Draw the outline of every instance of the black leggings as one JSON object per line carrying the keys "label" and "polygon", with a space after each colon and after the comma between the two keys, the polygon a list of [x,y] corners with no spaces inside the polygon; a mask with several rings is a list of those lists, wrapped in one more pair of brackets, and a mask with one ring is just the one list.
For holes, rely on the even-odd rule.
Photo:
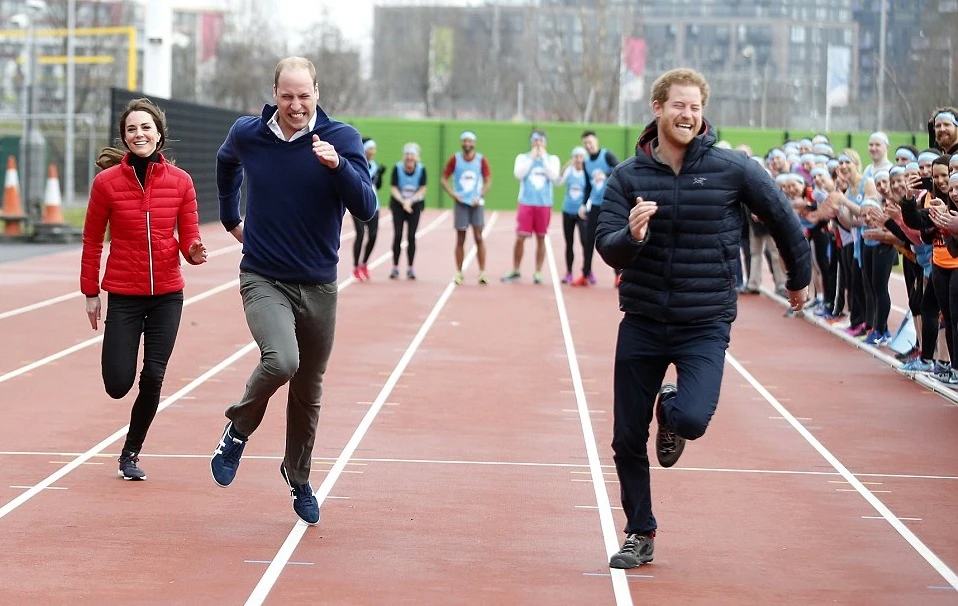
{"label": "black leggings", "polygon": [[183,307],[183,291],[159,295],[130,296],[110,293],[108,297],[101,360],[103,381],[107,394],[114,399],[121,399],[131,390],[135,377],[141,334],[143,338],[144,361],[139,380],[139,392],[132,406],[130,425],[123,450],[139,453],[158,407],[164,375],[175,343]]}
{"label": "black leggings", "polygon": [[863,263],[862,270],[865,287],[866,309],[866,321],[880,336],[888,332],[888,319],[891,308],[891,300],[888,288],[892,268],[897,259],[897,250],[889,244],[879,244],[875,246],[862,245],[862,257]]}
{"label": "black leggings", "polygon": [[955,342],[958,332],[955,328],[955,324],[958,319],[958,271],[951,269],[946,269],[933,265],[932,272],[932,279],[934,286],[934,291],[939,303],[942,315],[944,319],[949,357],[953,367],[957,367],[956,352],[958,352],[958,346]]}
{"label": "black leggings", "polygon": [[[367,263],[377,239],[378,231],[379,215],[378,210],[368,222],[363,222],[353,216],[355,231],[355,239],[353,247],[354,266],[365,265]],[[364,236],[368,227],[368,238],[364,254],[361,255]]]}
{"label": "black leggings", "polygon": [[[925,285],[921,302],[921,315],[922,323],[920,339],[921,345],[921,358],[925,360],[931,360],[935,358],[938,339],[940,307],[933,280],[929,278]],[[945,352],[939,352],[938,359],[942,359]]]}
{"label": "black leggings", "polygon": [[393,265],[398,267],[400,255],[404,223],[408,223],[407,234],[408,245],[406,250],[408,266],[412,268],[416,250],[416,234],[420,218],[424,208],[424,202],[419,202],[412,204],[412,213],[406,213],[402,205],[395,201],[391,201],[390,208],[393,217],[394,233],[392,250],[393,254]]}
{"label": "black leggings", "polygon": [[[567,272],[571,274],[573,270],[574,254],[574,237],[575,229],[578,227],[581,245],[585,254],[587,242],[587,221],[582,219],[576,214],[570,214],[563,211],[563,232],[565,244],[565,257]],[[584,275],[588,275],[583,269]]]}
{"label": "black leggings", "polygon": [[867,322],[865,289],[862,268],[854,254],[854,245],[850,243],[842,249],[843,251],[842,261],[848,261],[845,264],[847,271],[849,303],[850,325],[855,327]]}
{"label": "black leggings", "polygon": [[924,276],[922,267],[916,262],[903,257],[902,266],[902,271],[905,282],[906,290],[908,298],[909,308],[914,318],[921,314],[921,305],[924,289]]}
{"label": "black leggings", "polygon": [[601,208],[600,206],[594,206],[588,211],[585,223],[585,237],[583,245],[584,249],[583,272],[584,276],[589,276],[592,272],[592,263],[595,247],[596,232],[598,219]]}
{"label": "black leggings", "polygon": [[812,248],[814,260],[821,274],[823,285],[825,304],[830,305],[834,304],[837,278],[837,258],[834,248],[834,237],[821,228],[810,231],[810,244]]}

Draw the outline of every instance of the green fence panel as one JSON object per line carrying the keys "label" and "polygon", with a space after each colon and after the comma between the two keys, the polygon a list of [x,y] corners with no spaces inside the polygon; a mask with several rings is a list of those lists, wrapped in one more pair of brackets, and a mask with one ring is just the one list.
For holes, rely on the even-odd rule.
{"label": "green fence panel", "polygon": [[[489,210],[510,210],[516,207],[518,184],[512,173],[516,155],[529,151],[529,134],[536,128],[544,130],[548,138],[548,150],[559,157],[563,165],[570,159],[572,148],[581,145],[581,132],[594,129],[602,146],[611,149],[621,161],[633,156],[635,145],[645,125],[639,124],[624,126],[542,122],[536,124],[510,122],[365,118],[346,120],[358,128],[361,134],[377,140],[378,150],[376,160],[388,168],[379,194],[384,206],[388,204],[390,175],[394,164],[402,160],[402,146],[408,142],[417,142],[422,150],[422,162],[427,167],[428,180],[427,207],[451,208],[451,199],[441,187],[441,173],[448,159],[460,149],[459,135],[465,130],[472,130],[477,136],[476,149],[486,157],[492,174],[493,184],[486,199]],[[748,144],[756,155],[764,155],[769,149],[781,146],[785,141],[814,137],[814,131],[743,128],[717,128],[718,137],[727,141],[734,147],[743,143]],[[867,141],[870,132],[833,131],[828,134],[837,155],[848,146],[859,152],[864,162],[868,164]],[[925,133],[888,133],[892,146],[915,142],[920,150],[928,143]],[[556,187],[555,194],[557,205],[563,194],[563,187]]]}
{"label": "green fence panel", "polygon": [[360,132],[363,137],[371,137],[377,142],[377,150],[376,161],[386,167],[382,188],[378,191],[382,207],[388,206],[392,170],[396,163],[402,161],[402,151],[404,144],[412,142],[419,144],[421,151],[421,160],[427,171],[427,192],[426,205],[432,207],[439,206],[439,188],[438,181],[441,169],[439,144],[444,124],[437,121],[370,119],[363,118],[350,121]]}
{"label": "green fence panel", "polygon": [[[893,160],[895,151],[898,146],[908,144],[915,145],[919,150],[923,150],[927,145],[927,135],[908,133],[888,132],[887,134],[890,143],[888,153],[890,158]],[[871,161],[868,151],[868,142],[872,131],[862,132],[851,132],[851,148],[858,152],[862,159],[863,167],[869,165]]]}
{"label": "green fence panel", "polygon": [[734,148],[741,144],[747,144],[752,150],[754,155],[764,156],[772,148],[781,146],[785,140],[785,132],[778,130],[767,130],[748,128],[717,128],[718,139],[726,141]]}

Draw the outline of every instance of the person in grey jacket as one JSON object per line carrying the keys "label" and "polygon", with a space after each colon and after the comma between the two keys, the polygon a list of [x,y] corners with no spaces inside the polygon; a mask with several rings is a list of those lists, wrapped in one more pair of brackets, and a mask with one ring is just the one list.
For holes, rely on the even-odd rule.
{"label": "person in grey jacket", "polygon": [[[666,72],[654,82],[651,92],[654,119],[639,138],[635,156],[619,164],[610,176],[598,221],[596,249],[607,264],[620,272],[619,305],[624,314],[619,326],[614,363],[614,425],[612,445],[626,522],[623,548],[610,559],[610,568],[631,568],[652,561],[657,524],[652,512],[647,444],[653,409],[657,420],[656,453],[662,467],[675,465],[688,439],[702,437],[717,406],[731,326],[737,311],[737,283],[741,276],[740,245],[742,203],[764,223],[778,247],[787,270],[786,287],[791,308],[798,310],[804,305],[811,276],[810,249],[796,217],[774,182],[759,164],[739,152],[714,147],[717,135],[702,115],[710,92],[706,79],[697,71],[681,68]],[[678,384],[662,384],[669,364],[675,364]]]}

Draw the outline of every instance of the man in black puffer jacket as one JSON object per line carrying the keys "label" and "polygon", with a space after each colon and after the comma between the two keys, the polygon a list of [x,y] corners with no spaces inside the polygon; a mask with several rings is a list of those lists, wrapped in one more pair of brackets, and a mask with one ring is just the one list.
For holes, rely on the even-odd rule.
{"label": "man in black puffer jacket", "polygon": [[[620,308],[625,314],[620,324],[615,354],[613,452],[627,521],[623,548],[609,560],[612,568],[631,568],[652,560],[656,522],[652,513],[647,445],[653,409],[658,423],[656,450],[660,464],[667,468],[676,462],[687,440],[702,437],[717,405],[732,321],[737,317],[737,281],[742,272],[739,247],[742,224],[742,203],[764,223],[774,240],[787,269],[786,287],[792,309],[802,309],[811,273],[810,250],[797,219],[782,193],[760,164],[736,151],[713,147],[717,136],[702,116],[710,87],[700,73],[685,68],[668,71],[657,79],[651,91],[654,119],[638,140],[635,157],[617,165],[608,182],[598,223],[596,249],[609,266],[622,271],[619,292]],[[676,366],[678,386],[662,383],[670,363]]]}

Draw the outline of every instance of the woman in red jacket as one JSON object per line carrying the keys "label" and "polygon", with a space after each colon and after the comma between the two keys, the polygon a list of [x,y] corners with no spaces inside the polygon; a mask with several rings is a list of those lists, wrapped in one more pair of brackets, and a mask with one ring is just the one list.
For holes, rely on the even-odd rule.
{"label": "woman in red jacket", "polygon": [[158,407],[163,379],[175,341],[182,312],[184,282],[180,269],[180,253],[192,264],[201,264],[207,260],[207,251],[200,238],[195,190],[190,175],[169,163],[160,152],[167,139],[164,112],[146,98],[131,101],[119,119],[121,138],[127,152],[107,147],[96,162],[103,170],[93,181],[84,227],[80,280],[81,290],[86,296],[86,311],[94,331],[101,317],[99,270],[106,227],[110,228],[110,249],[101,288],[108,293],[101,363],[105,389],[112,398],[123,398],[133,386],[141,334],[143,338],[144,360],[139,382],[139,392],[133,404],[128,434],[119,459],[118,475],[127,480],[146,480],[146,473],[138,467],[138,455]]}

